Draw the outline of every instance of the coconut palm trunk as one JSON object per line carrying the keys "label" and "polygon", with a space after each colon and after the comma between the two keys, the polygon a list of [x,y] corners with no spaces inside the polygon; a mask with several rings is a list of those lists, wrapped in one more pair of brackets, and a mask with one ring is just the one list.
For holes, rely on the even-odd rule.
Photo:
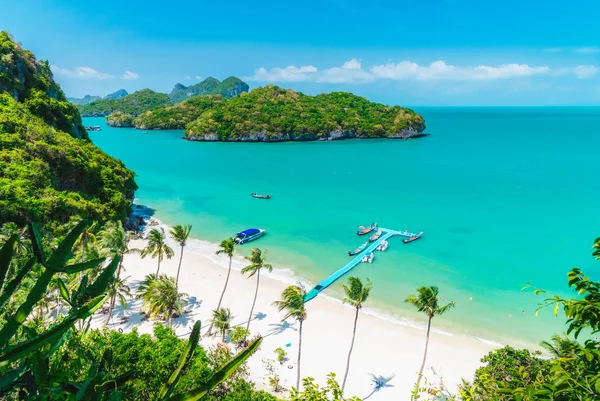
{"label": "coconut palm trunk", "polygon": [[299,320],[299,342],[298,349],[297,370],[297,374],[296,389],[299,390],[300,388],[301,366],[301,360],[302,342],[302,338],[303,320]]}
{"label": "coconut palm trunk", "polygon": [[251,309],[250,314],[248,320],[246,330],[247,328],[247,332],[249,332],[249,328],[253,313],[255,305],[257,298],[259,286],[260,276],[260,269],[258,269],[257,274],[257,280],[254,298]]}
{"label": "coconut palm trunk", "polygon": [[429,317],[428,322],[428,324],[426,336],[426,340],[423,359],[419,372],[418,377],[415,388],[418,390],[420,385],[420,381],[421,381],[426,360],[428,348],[428,344],[430,336],[430,332],[431,324],[432,317]]}
{"label": "coconut palm trunk", "polygon": [[[112,313],[114,306],[116,298],[116,290],[112,295],[109,306],[108,314],[107,318],[105,322],[106,327],[109,323],[112,316]],[[123,255],[120,255],[120,259],[119,264],[116,275],[116,279],[118,282],[120,275],[120,273],[122,265]]]}
{"label": "coconut palm trunk", "polygon": [[157,273],[156,271],[155,277],[159,277],[160,265],[160,263],[162,258],[160,254],[158,258],[158,260]]}
{"label": "coconut palm trunk", "polygon": [[[217,309],[219,309],[221,305],[228,283],[230,277],[232,262],[232,257],[230,257],[229,260],[229,266],[227,275],[223,290],[222,291],[217,307]],[[212,320],[206,335],[210,336],[212,332],[213,325]]]}
{"label": "coconut palm trunk", "polygon": [[350,364],[351,358],[352,353],[355,340],[357,325],[357,323],[359,315],[359,308],[356,308],[356,313],[355,315],[353,331],[351,343],[348,355],[346,369],[343,380],[342,387],[342,393],[343,393],[349,371]]}
{"label": "coconut palm trunk", "polygon": [[178,280],[179,278],[182,261],[184,249],[184,246],[181,246],[181,250],[180,259],[177,272],[176,279],[176,286],[178,289]]}

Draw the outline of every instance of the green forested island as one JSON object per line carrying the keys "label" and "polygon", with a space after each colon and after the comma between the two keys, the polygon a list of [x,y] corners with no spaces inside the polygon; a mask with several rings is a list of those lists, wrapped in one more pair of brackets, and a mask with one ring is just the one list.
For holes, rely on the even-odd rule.
{"label": "green forested island", "polygon": [[[132,126],[142,129],[185,129],[186,138],[192,140],[217,141],[289,141],[324,140],[354,138],[399,138],[404,139],[422,136],[425,126],[423,118],[412,110],[398,106],[389,106],[369,101],[365,98],[348,93],[340,92],[311,96],[275,86],[269,85],[230,99],[214,96],[196,97],[178,104],[146,112],[135,118],[128,118],[126,122],[132,122]],[[119,116],[119,121],[124,120],[124,116]]]}
{"label": "green forested island", "polygon": [[78,108],[82,116],[106,116],[114,112],[119,112],[136,116],[146,112],[155,110],[159,108],[179,103],[196,96],[215,95],[219,95],[225,98],[230,98],[248,91],[248,85],[236,77],[230,77],[221,82],[213,77],[208,77],[200,83],[187,87],[179,83],[175,85],[170,94],[159,93],[148,89],[144,89],[122,97],[117,97],[109,95],[103,99],[98,99],[85,104],[79,104]]}

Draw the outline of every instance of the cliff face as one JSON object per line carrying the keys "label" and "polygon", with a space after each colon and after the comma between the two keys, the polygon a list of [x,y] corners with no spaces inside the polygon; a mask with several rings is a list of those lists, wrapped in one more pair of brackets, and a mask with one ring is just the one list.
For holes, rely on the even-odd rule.
{"label": "cliff face", "polygon": [[87,138],[87,134],[81,122],[81,118],[75,106],[68,102],[59,85],[55,82],[48,61],[38,61],[32,53],[21,48],[19,44],[14,41],[8,32],[2,31],[0,35],[0,93],[8,93],[15,101],[23,102],[33,115],[40,117],[48,124],[72,135],[77,138]]}
{"label": "cliff face", "polygon": [[134,181],[134,173],[126,168],[123,163],[105,154],[88,139],[75,106],[68,102],[59,86],[54,82],[48,63],[37,61],[32,53],[23,49],[5,32],[0,32],[0,161],[0,225],[10,221],[21,225],[33,220],[45,224],[48,229],[52,230],[63,225],[76,216],[101,220],[110,219],[124,220],[130,211],[136,185]]}
{"label": "cliff face", "polygon": [[[354,139],[369,139],[378,138],[399,139],[404,140],[428,136],[431,134],[423,133],[425,126],[413,128],[407,128],[395,133],[383,135],[379,137],[365,136],[358,135],[354,132],[350,131],[332,131],[321,134],[309,133],[296,134],[290,133],[268,134],[265,132],[249,133],[245,133],[235,138],[230,138],[225,141],[232,142],[277,142],[300,141],[324,141]],[[206,134],[202,135],[187,135],[185,139],[193,141],[204,141],[213,142],[222,141],[217,134]]]}

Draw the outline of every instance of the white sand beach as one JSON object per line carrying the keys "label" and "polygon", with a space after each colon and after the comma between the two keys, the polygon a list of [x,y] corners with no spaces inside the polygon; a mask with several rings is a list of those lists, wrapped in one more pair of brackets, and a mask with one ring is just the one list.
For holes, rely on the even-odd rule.
{"label": "white sand beach", "polygon": [[[362,313],[359,318],[356,340],[345,393],[373,401],[386,400],[408,400],[421,362],[425,338],[425,330],[406,326]],[[324,384],[328,373],[335,372],[341,384],[352,334],[354,310],[350,307],[323,296],[319,296],[307,304],[308,317],[303,328],[301,373],[303,377],[314,377],[318,383]],[[248,362],[251,378],[259,388],[270,390],[266,376],[267,372],[262,362],[264,358],[276,359],[273,349],[280,347],[287,350],[289,360],[282,365],[276,363],[283,387],[288,389],[295,384],[298,337],[297,323],[293,321],[281,322],[282,316],[272,304],[288,284],[261,273],[261,282],[253,319],[250,328],[252,334],[260,333],[264,338],[261,348]],[[215,246],[204,242],[202,247],[204,255],[193,246],[186,248],[180,275],[180,291],[187,293],[191,302],[191,312],[173,321],[173,326],[179,336],[186,336],[195,321],[201,320],[204,334],[209,324],[212,310],[216,307],[227,273],[227,258],[214,255]],[[471,379],[481,357],[495,347],[475,339],[459,335],[448,335],[432,332],[425,374],[432,382],[439,383],[431,368],[443,377],[444,384],[453,392],[462,377]],[[239,272],[241,255],[237,258],[223,302],[223,306],[230,308],[234,316],[233,325],[246,324],[255,288],[255,278],[248,279]],[[140,300],[132,300],[126,311],[116,308],[110,328],[129,331],[136,326],[141,333],[151,333],[154,321],[141,322]],[[156,272],[156,259],[142,259],[136,255],[127,255],[124,260],[126,271],[122,273],[133,291],[144,276]],[[179,258],[179,248],[172,244],[176,257],[161,263],[161,272],[175,277]],[[376,390],[372,375],[390,379],[385,386]],[[221,340],[217,337],[203,337],[201,344],[208,346],[216,344]],[[106,316],[98,313],[94,318],[94,326],[101,326]],[[137,240],[130,243],[131,247],[142,249],[145,241]],[[243,246],[241,252],[247,253],[255,243]],[[123,316],[130,316],[127,322],[119,323]]]}

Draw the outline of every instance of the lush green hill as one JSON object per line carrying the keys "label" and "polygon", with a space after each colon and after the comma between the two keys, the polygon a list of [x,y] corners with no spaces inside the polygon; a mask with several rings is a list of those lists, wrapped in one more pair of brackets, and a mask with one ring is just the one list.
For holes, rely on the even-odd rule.
{"label": "lush green hill", "polygon": [[280,141],[291,140],[306,140],[383,137],[404,139],[423,135],[425,127],[423,118],[412,110],[398,106],[389,106],[372,102],[362,97],[347,93],[337,92],[312,96],[270,85],[252,91],[226,101],[216,103],[201,112],[198,118],[186,125],[186,138],[193,140]]}
{"label": "lush green hill", "polygon": [[102,99],[77,107],[82,116],[106,116],[111,113],[117,111],[128,114],[137,115],[147,111],[156,109],[170,104],[169,95],[155,92],[149,89],[144,89],[121,98],[115,99]]}
{"label": "lush green hill", "polygon": [[[215,96],[197,96],[181,103],[141,114],[140,116],[133,121],[132,125],[140,129],[184,129],[186,125],[196,119],[206,110],[216,105],[225,101],[219,94]],[[107,120],[112,117],[112,114]]]}
{"label": "lush green hill", "polygon": [[135,189],[134,173],[126,168],[123,163],[107,155],[89,141],[76,108],[68,102],[60,88],[54,81],[47,61],[37,61],[32,53],[23,49],[5,32],[0,32],[0,134],[0,224],[10,221],[21,223],[34,219],[53,227],[68,221],[71,216],[77,215],[99,219],[123,219],[129,214]]}
{"label": "lush green hill", "polygon": [[104,99],[117,99],[122,98],[128,95],[128,92],[124,89],[120,89],[116,91],[105,96]]}
{"label": "lush green hill", "polygon": [[197,84],[187,87],[179,83],[175,85],[169,96],[172,103],[178,103],[190,99],[191,97],[203,95],[220,95],[226,98],[230,98],[238,95],[243,92],[247,92],[249,88],[248,85],[237,77],[230,77],[222,82],[212,77],[208,77],[203,81]]}

